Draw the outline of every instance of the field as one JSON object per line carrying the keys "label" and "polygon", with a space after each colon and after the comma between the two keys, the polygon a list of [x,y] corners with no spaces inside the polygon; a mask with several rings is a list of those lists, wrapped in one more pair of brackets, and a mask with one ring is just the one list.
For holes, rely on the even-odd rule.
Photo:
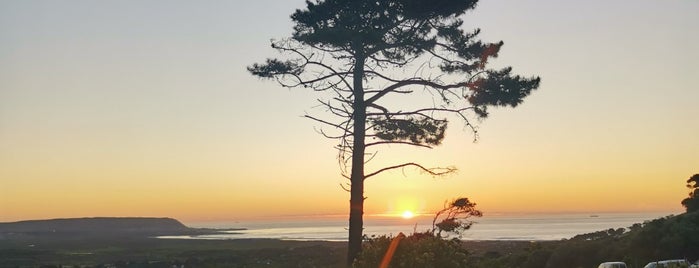
{"label": "field", "polygon": [[[346,242],[287,241],[264,239],[203,240],[165,239],[129,237],[82,238],[78,239],[63,238],[33,238],[0,240],[0,267],[59,267],[63,266],[84,267],[170,267],[182,265],[186,267],[340,267],[344,263]],[[527,248],[531,242],[499,241],[469,241],[464,245],[476,256],[497,254],[504,255]]]}

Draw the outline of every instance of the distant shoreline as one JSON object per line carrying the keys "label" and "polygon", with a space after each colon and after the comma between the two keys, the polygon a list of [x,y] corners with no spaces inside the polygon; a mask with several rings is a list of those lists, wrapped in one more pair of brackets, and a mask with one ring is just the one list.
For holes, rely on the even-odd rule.
{"label": "distant shoreline", "polygon": [[[291,220],[218,222],[212,225],[202,225],[190,227],[175,219],[170,218],[122,217],[99,217],[97,218],[85,218],[34,220],[5,223],[0,223],[0,239],[36,236],[49,236],[57,239],[61,237],[70,238],[111,237],[119,236],[148,237],[163,239],[206,240],[265,239],[275,239],[285,241],[318,241],[341,242],[347,241],[346,234],[346,221],[340,217],[326,218],[295,218]],[[608,213],[586,214],[523,215],[488,217],[473,219],[477,222],[460,240],[468,241],[558,241],[582,234],[613,228],[627,228],[634,224],[661,217],[667,213]],[[419,216],[412,219],[404,219],[396,217],[368,217],[365,221],[365,234],[369,236],[374,235],[396,235],[400,232],[407,234],[417,231],[424,231],[429,228],[430,221],[428,216]]]}
{"label": "distant shoreline", "polygon": [[[666,212],[656,213],[610,213],[538,214],[520,214],[508,216],[502,215],[492,217],[472,218],[477,223],[461,237],[465,241],[557,241],[571,238],[577,235],[610,229],[627,228],[637,223],[641,223],[671,214]],[[294,217],[289,219],[269,220],[264,221],[258,220],[227,222],[218,222],[190,223],[197,227],[244,227],[248,229],[230,234],[206,235],[202,237],[179,237],[185,239],[225,239],[264,238],[294,241],[347,241],[346,219],[339,217]],[[425,231],[431,228],[431,216],[423,215],[408,219],[397,217],[375,217],[369,216],[364,219],[364,234],[368,236],[375,235],[396,235],[400,232],[407,234]]]}
{"label": "distant shoreline", "polygon": [[[344,263],[347,246],[346,241],[296,241],[266,238],[247,238],[237,234],[238,239],[157,239],[164,231],[195,236],[194,232],[209,233],[222,233],[221,229],[199,229],[187,227],[173,219],[163,218],[151,219],[126,219],[96,220],[101,223],[111,223],[118,231],[105,234],[98,232],[73,232],[71,228],[83,227],[96,223],[94,219],[78,219],[61,223],[68,223],[66,228],[55,232],[21,233],[7,233],[8,224],[0,224],[0,267],[32,267],[64,265],[93,267],[97,266],[122,267],[137,264],[141,267],[168,267],[172,266],[203,267],[213,266],[224,267],[330,267],[338,267]],[[644,243],[630,243],[639,239],[648,239],[648,234],[661,234],[658,240],[664,243],[674,242],[666,238],[684,237],[670,230],[682,230],[695,228],[699,216],[695,213],[661,218],[643,225],[636,225],[632,230],[604,229],[589,233],[581,233],[570,239],[562,240],[515,240],[499,239],[495,240],[467,239],[461,241],[470,261],[479,262],[502,261],[504,266],[484,266],[489,267],[512,267],[505,264],[512,261],[520,262],[522,258],[532,261],[556,261],[558,265],[572,263],[582,267],[596,265],[612,257],[606,255],[612,248],[621,248],[635,254],[632,260],[639,265],[661,258],[647,255],[637,249],[643,249]],[[696,258],[693,244],[687,244],[681,256]],[[30,223],[37,227],[46,228],[58,222],[49,220]],[[514,225],[505,227],[524,227],[531,218],[514,220]],[[605,220],[605,215],[598,217],[585,217],[584,221],[594,221]],[[529,227],[516,230],[522,235],[532,235]],[[567,219],[552,219],[556,225],[566,225]],[[143,224],[152,227],[134,231],[135,225]],[[513,220],[500,220],[497,224],[512,224]],[[578,248],[586,250],[584,256],[576,252]],[[309,230],[323,231],[314,227],[306,225]],[[392,230],[395,225],[385,225],[386,230]],[[477,231],[473,229],[466,231],[466,236]],[[613,255],[614,259],[621,259],[620,255]],[[558,260],[551,256],[564,256]]]}

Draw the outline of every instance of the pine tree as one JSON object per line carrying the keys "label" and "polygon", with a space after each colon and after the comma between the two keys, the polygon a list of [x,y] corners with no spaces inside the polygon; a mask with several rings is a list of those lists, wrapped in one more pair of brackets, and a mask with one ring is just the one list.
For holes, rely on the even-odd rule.
{"label": "pine tree", "polygon": [[[336,139],[342,175],[350,181],[349,245],[347,260],[350,265],[361,249],[364,199],[364,181],[382,172],[411,166],[436,176],[452,173],[454,168],[429,168],[413,161],[385,167],[372,172],[365,172],[368,147],[396,144],[429,148],[442,143],[450,114],[461,121],[477,135],[473,120],[488,117],[488,107],[497,106],[514,107],[539,86],[540,78],[514,75],[510,67],[497,70],[486,68],[488,61],[497,56],[504,42],[489,43],[478,40],[479,30],[465,31],[460,17],[476,6],[477,0],[317,0],[306,2],[306,7],[295,11],[291,16],[294,26],[291,38],[271,42],[272,47],[288,57],[283,59],[267,59],[265,63],[249,65],[248,70],[254,75],[275,80],[285,88],[302,87],[325,93],[319,102],[332,118],[328,119],[313,115],[307,117],[327,127],[320,133],[329,138]],[[392,96],[423,93],[429,103],[422,107],[391,107],[385,101]],[[396,70],[412,70],[415,75],[407,76]]]}

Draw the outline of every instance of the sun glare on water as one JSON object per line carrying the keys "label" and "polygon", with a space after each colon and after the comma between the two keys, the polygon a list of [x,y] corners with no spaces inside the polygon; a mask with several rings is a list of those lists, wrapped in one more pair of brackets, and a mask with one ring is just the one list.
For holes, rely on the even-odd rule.
{"label": "sun glare on water", "polygon": [[401,217],[405,219],[409,219],[414,217],[414,214],[410,211],[404,211],[401,215]]}

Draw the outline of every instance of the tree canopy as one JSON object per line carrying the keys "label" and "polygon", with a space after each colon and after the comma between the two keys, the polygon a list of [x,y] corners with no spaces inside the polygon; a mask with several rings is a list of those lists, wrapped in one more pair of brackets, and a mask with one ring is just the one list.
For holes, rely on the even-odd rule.
{"label": "tree canopy", "polygon": [[681,203],[686,209],[687,212],[692,212],[699,211],[699,174],[695,174],[687,180],[687,186],[690,190],[689,197],[685,198]]}
{"label": "tree canopy", "polygon": [[[504,42],[483,42],[478,39],[479,29],[466,31],[460,17],[477,6],[476,0],[395,0],[377,1],[355,0],[318,0],[306,2],[306,7],[295,11],[291,16],[294,25],[291,38],[272,41],[272,47],[287,56],[282,59],[271,58],[262,63],[252,65],[247,68],[252,74],[264,79],[275,79],[280,85],[290,88],[301,87],[327,93],[317,100],[327,113],[324,117],[306,114],[307,117],[323,125],[319,132],[326,137],[338,140],[338,156],[342,175],[349,180],[350,201],[349,256],[350,261],[360,249],[365,179],[389,170],[412,166],[433,175],[452,173],[455,168],[433,168],[412,162],[398,163],[369,173],[364,170],[368,147],[395,144],[432,148],[442,143],[450,114],[454,115],[476,134],[477,129],[470,121],[488,116],[488,107],[499,106],[516,107],[540,84],[539,77],[523,77],[512,73],[512,68],[487,69],[487,61],[498,56]],[[424,93],[426,103],[420,107],[395,105],[387,100],[393,97]]]}

